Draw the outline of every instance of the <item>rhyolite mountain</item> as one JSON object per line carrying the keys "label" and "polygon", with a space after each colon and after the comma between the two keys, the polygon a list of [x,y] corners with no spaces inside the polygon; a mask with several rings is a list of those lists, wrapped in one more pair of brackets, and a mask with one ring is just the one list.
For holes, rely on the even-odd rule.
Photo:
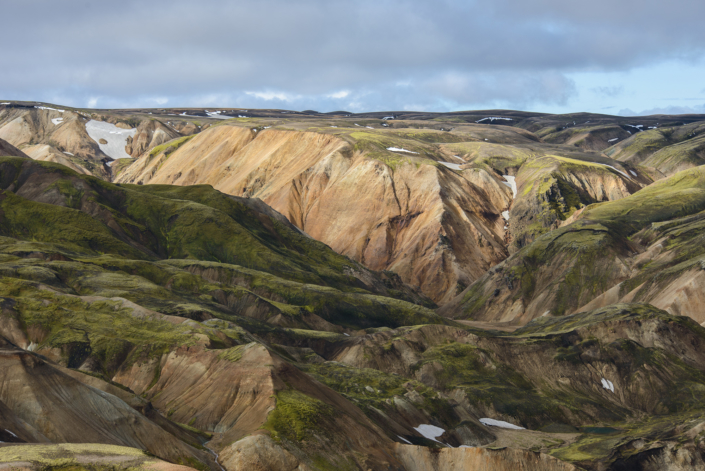
{"label": "rhyolite mountain", "polygon": [[0,463],[32,469],[66,466],[87,470],[106,462],[115,469],[310,470],[451,470],[696,469],[705,467],[705,336],[703,306],[705,299],[705,177],[700,140],[705,116],[617,117],[591,114],[551,115],[506,111],[439,113],[300,113],[281,110],[82,110],[40,103],[13,102],[0,107],[0,439]]}

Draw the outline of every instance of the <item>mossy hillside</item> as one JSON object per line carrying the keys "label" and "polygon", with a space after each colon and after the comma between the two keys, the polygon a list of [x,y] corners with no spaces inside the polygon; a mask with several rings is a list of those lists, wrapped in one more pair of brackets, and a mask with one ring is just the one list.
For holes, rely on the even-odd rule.
{"label": "mossy hillside", "polygon": [[[116,469],[128,469],[136,471],[148,470],[157,463],[156,459],[147,452],[138,449],[120,446],[104,444],[25,444],[0,448],[0,463],[29,462],[41,469],[80,471],[104,471]],[[121,463],[120,466],[111,465],[107,466],[102,465],[105,459],[112,459],[114,463]]]}
{"label": "mossy hillside", "polygon": [[27,332],[32,331],[39,348],[60,349],[63,363],[70,367],[77,368],[89,357],[99,360],[106,377],[110,378],[121,365],[132,355],[139,351],[151,355],[159,355],[179,346],[193,346],[199,342],[194,329],[208,338],[209,331],[194,324],[174,324],[165,320],[134,316],[131,309],[123,307],[119,301],[101,300],[89,303],[81,299],[39,289],[31,282],[3,277],[0,281],[0,295],[14,299],[17,319]]}
{"label": "mossy hillside", "polygon": [[0,211],[2,211],[0,229],[0,235],[25,240],[43,242],[49,242],[63,247],[69,251],[89,251],[93,253],[113,253],[138,259],[147,257],[147,255],[121,240],[116,238],[113,233],[106,225],[78,210],[50,204],[34,202],[7,191],[1,191],[0,196]]}
{"label": "mossy hillside", "polygon": [[[560,315],[584,304],[616,284],[623,275],[620,268],[620,259],[629,257],[639,251],[628,238],[649,225],[682,217],[705,210],[705,171],[701,167],[680,172],[669,178],[657,182],[624,199],[615,201],[590,205],[580,215],[577,221],[543,235],[511,257],[490,276],[483,277],[477,283],[483,286],[470,289],[463,298],[463,312],[471,316],[470,308],[476,310],[484,308],[490,283],[494,283],[501,290],[507,287],[512,294],[512,299],[522,299],[526,306],[537,295],[548,290],[555,292],[555,305],[545,307],[555,315]],[[545,276],[547,270],[551,270],[551,276]]]}
{"label": "mossy hillside", "polygon": [[256,294],[275,301],[280,301],[293,306],[300,306],[310,312],[338,325],[355,329],[371,327],[429,324],[444,324],[449,322],[429,309],[404,301],[360,292],[354,293],[340,291],[334,288],[309,284],[304,284],[282,279],[270,274],[233,265],[217,264],[210,262],[194,262],[187,260],[171,260],[165,263],[199,274],[226,286],[233,285],[242,286]]}
{"label": "mossy hillside", "polygon": [[657,292],[674,280],[688,271],[695,270],[702,270],[705,265],[705,211],[692,215],[660,223],[655,223],[635,235],[632,238],[646,247],[663,239],[662,246],[673,255],[666,258],[658,258],[636,266],[637,273],[621,285],[620,293],[624,295],[642,285],[634,300],[644,300],[649,293]]}
{"label": "mossy hillside", "polygon": [[30,178],[33,185],[47,185],[46,192],[55,191],[57,180],[63,181],[62,185],[82,188],[80,211],[59,206],[19,199],[17,195],[7,193],[3,229],[5,234],[19,238],[65,245],[66,249],[88,251],[94,254],[109,253],[124,255],[132,259],[189,258],[231,263],[275,273],[280,276],[304,282],[325,285],[324,278],[343,289],[362,284],[350,273],[361,267],[323,245],[309,239],[274,218],[258,212],[235,199],[222,194],[207,186],[172,190],[165,188],[148,189],[138,186],[117,186],[89,177],[77,175],[64,167],[59,171],[52,165],[20,159],[6,159],[0,165],[1,175],[7,186],[17,187],[28,181],[21,174]]}
{"label": "mossy hillside", "polygon": [[528,160],[536,156],[536,154],[530,150],[515,146],[490,143],[480,142],[461,142],[463,143],[444,144],[443,147],[453,154],[461,156],[474,164],[479,165],[485,164],[497,172],[505,173],[510,169],[517,169]]}
{"label": "mossy hillside", "polygon": [[185,136],[173,139],[165,143],[155,147],[150,150],[149,156],[153,157],[163,153],[167,156],[176,150],[187,142],[196,135],[190,136]]}
{"label": "mossy hillside", "polygon": [[310,439],[313,434],[319,433],[324,423],[332,421],[335,415],[334,409],[326,403],[295,390],[287,389],[276,392],[276,407],[269,414],[265,423],[262,428],[269,431],[275,440],[285,439],[298,442]]}
{"label": "mossy hillside", "polygon": [[[378,133],[359,131],[348,134],[351,141],[353,148],[356,152],[364,152],[367,157],[382,161],[393,170],[402,165],[409,164],[419,165],[422,164],[431,165],[435,164],[437,160],[444,160],[439,149],[430,144],[421,141],[390,136],[383,132]],[[393,152],[386,149],[390,147],[402,148],[412,152]]]}
{"label": "mossy hillside", "polygon": [[597,462],[606,467],[616,462],[620,462],[622,466],[633,466],[636,470],[638,465],[629,460],[639,460],[639,454],[644,459],[648,459],[650,449],[660,449],[666,441],[675,441],[678,447],[691,441],[702,442],[702,434],[698,434],[693,438],[689,431],[702,423],[705,418],[701,412],[690,412],[669,416],[652,416],[639,421],[602,423],[592,427],[584,427],[589,431],[594,429],[598,430],[602,429],[611,433],[585,433],[575,442],[566,446],[553,449],[550,454],[562,460],[585,466],[593,466]]}
{"label": "mossy hillside", "polygon": [[[365,368],[356,368],[337,362],[327,362],[323,363],[310,363],[297,366],[318,381],[326,385],[357,405],[372,421],[379,421],[381,410],[390,417],[400,413],[404,414],[403,408],[400,412],[394,398],[404,397],[408,401],[412,402],[416,408],[444,425],[446,429],[453,429],[461,424],[461,420],[448,400],[440,396],[437,391],[418,381],[395,374],[389,374],[378,370]],[[417,443],[427,446],[435,444],[424,441]],[[421,401],[414,402],[410,397],[417,397]],[[378,423],[383,429],[387,428],[385,423]]]}
{"label": "mossy hillside", "polygon": [[[150,185],[148,186],[138,186],[135,190],[167,198],[192,201],[221,211],[239,223],[270,248],[282,256],[314,271],[319,278],[340,289],[347,290],[360,285],[359,280],[344,273],[349,269],[364,270],[359,264],[333,251],[324,244],[302,234],[297,230],[274,218],[264,217],[260,215],[247,205],[247,201],[215,191],[208,185],[181,187],[162,185]],[[300,281],[310,281],[313,279],[300,279]]]}
{"label": "mossy hillside", "polygon": [[658,320],[664,322],[677,322],[688,326],[705,334],[705,330],[700,327],[691,319],[679,316],[673,316],[662,310],[647,304],[616,304],[587,312],[582,312],[559,317],[549,316],[544,316],[533,320],[524,326],[514,331],[512,335],[521,337],[525,336],[542,335],[565,333],[594,325],[621,321],[644,322],[650,320]]}

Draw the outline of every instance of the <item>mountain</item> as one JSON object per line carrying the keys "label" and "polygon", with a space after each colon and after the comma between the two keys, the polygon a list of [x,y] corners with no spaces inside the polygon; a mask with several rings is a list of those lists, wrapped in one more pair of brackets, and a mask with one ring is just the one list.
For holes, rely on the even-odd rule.
{"label": "mountain", "polygon": [[[700,116],[628,118],[581,114],[560,116],[496,110],[440,114],[395,112],[360,115],[272,110],[243,110],[81,110],[36,103],[12,104],[0,110],[0,134],[32,138],[1,146],[10,156],[0,158],[0,464],[25,469],[65,466],[93,470],[99,461],[118,469],[227,470],[554,470],[705,469],[702,434],[705,429],[705,336],[703,302],[705,172],[696,159]],[[80,133],[108,132],[85,159],[104,171],[91,171],[82,158],[58,161],[65,148],[49,143],[64,123],[74,121],[76,142],[90,148]],[[57,160],[37,158],[36,145],[47,146]],[[643,140],[660,143],[642,152],[633,147]]]}

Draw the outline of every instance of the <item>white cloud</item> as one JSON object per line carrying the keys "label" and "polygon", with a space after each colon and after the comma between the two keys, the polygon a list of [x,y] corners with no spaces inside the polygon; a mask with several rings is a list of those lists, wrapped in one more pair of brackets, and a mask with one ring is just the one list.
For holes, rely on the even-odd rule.
{"label": "white cloud", "polygon": [[326,95],[329,98],[337,99],[341,99],[346,97],[350,94],[350,90],[342,90],[337,92]]}
{"label": "white cloud", "polygon": [[255,92],[247,91],[246,94],[259,99],[267,101],[277,100],[280,101],[289,102],[294,101],[298,96],[293,94],[282,92],[274,92],[270,91],[262,92]]}

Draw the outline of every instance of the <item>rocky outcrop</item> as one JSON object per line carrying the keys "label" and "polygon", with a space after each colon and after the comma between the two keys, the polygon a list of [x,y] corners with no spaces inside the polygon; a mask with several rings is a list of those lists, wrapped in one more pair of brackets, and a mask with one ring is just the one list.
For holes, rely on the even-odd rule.
{"label": "rocky outcrop", "polygon": [[577,471],[579,468],[545,454],[516,449],[506,448],[495,450],[480,448],[460,448],[433,450],[425,447],[397,444],[395,452],[403,464],[406,471],[460,471],[467,470],[490,471],[502,471],[510,469],[524,471]]}
{"label": "rocky outcrop", "polygon": [[25,153],[21,151],[11,144],[4,140],[0,139],[0,156],[4,156],[29,157]]}
{"label": "rocky outcrop", "polygon": [[182,136],[182,134],[172,127],[161,122],[161,121],[154,119],[140,121],[142,122],[137,126],[135,135],[127,138],[126,152],[134,158],[136,158],[155,147],[165,143],[171,140]]}

